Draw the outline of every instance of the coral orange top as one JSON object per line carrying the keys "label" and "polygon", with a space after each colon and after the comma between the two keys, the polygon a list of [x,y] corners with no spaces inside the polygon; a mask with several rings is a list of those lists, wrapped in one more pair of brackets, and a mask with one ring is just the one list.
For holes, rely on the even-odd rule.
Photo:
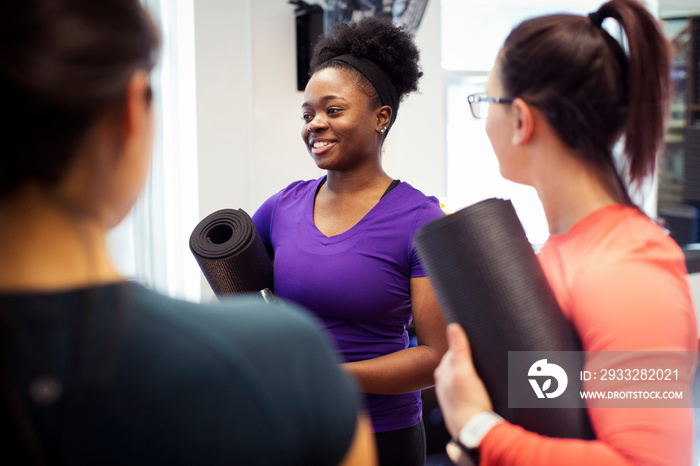
{"label": "coral orange top", "polygon": [[[550,237],[538,255],[541,264],[562,309],[577,331],[585,351],[696,351],[698,345],[695,314],[687,281],[684,255],[675,242],[658,226],[636,209],[620,205],[613,205],[599,209],[578,222],[568,232]],[[689,408],[595,408],[589,403],[587,408],[597,439],[592,441],[547,438],[508,423],[499,424],[487,434],[481,445],[481,465],[633,465],[689,465],[692,457],[693,427],[693,410]],[[686,372],[680,371],[672,389],[685,389],[689,394],[695,368],[694,354]],[[626,382],[626,389],[634,390],[636,382]]]}

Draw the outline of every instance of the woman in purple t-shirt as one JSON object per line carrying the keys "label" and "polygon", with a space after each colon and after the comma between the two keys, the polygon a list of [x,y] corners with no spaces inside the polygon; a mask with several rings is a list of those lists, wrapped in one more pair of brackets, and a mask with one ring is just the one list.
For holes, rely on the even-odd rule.
{"label": "woman in purple t-shirt", "polygon": [[[421,226],[443,215],[436,197],[429,197],[405,183],[390,179],[381,166],[381,147],[396,117],[401,98],[418,88],[417,83],[422,74],[418,65],[419,53],[410,35],[382,20],[368,18],[352,24],[339,23],[316,47],[311,65],[312,75],[304,93],[302,138],[317,166],[328,171],[327,175],[317,180],[295,182],[266,201],[253,218],[270,254],[274,256],[274,292],[279,296],[302,305],[315,312],[346,362],[343,366],[358,378],[375,431],[381,464],[422,465],[425,460],[425,435],[423,430],[420,390],[434,385],[432,374],[446,348],[445,324],[429,282],[411,240]],[[410,348],[406,328],[413,320],[419,345]]]}

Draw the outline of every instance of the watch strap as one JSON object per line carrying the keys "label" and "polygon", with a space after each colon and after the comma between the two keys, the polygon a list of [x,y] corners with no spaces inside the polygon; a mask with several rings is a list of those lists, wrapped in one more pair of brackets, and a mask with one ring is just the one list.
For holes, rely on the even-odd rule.
{"label": "watch strap", "polygon": [[504,421],[502,417],[491,411],[484,411],[473,416],[460,431],[458,437],[459,442],[467,449],[477,449],[488,432],[494,427]]}

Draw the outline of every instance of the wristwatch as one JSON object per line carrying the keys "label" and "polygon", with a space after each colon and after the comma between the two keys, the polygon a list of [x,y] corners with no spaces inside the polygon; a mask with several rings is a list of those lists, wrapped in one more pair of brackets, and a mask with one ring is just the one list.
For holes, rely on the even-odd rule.
{"label": "wristwatch", "polygon": [[502,417],[491,411],[484,411],[473,416],[460,431],[458,437],[457,441],[463,449],[473,456],[478,453],[478,449],[483,439],[492,428],[504,421]]}

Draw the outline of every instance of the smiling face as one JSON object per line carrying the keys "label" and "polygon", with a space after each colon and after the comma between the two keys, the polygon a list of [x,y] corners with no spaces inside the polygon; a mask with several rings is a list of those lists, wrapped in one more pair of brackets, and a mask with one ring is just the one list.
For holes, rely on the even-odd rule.
{"label": "smiling face", "polygon": [[379,159],[382,137],[380,131],[383,124],[379,117],[379,106],[366,94],[356,86],[356,77],[351,71],[337,68],[325,68],[315,73],[308,82],[304,95],[304,101],[302,108],[304,122],[301,132],[301,136],[316,164],[320,169],[342,171],[352,169],[367,163],[376,163]]}

